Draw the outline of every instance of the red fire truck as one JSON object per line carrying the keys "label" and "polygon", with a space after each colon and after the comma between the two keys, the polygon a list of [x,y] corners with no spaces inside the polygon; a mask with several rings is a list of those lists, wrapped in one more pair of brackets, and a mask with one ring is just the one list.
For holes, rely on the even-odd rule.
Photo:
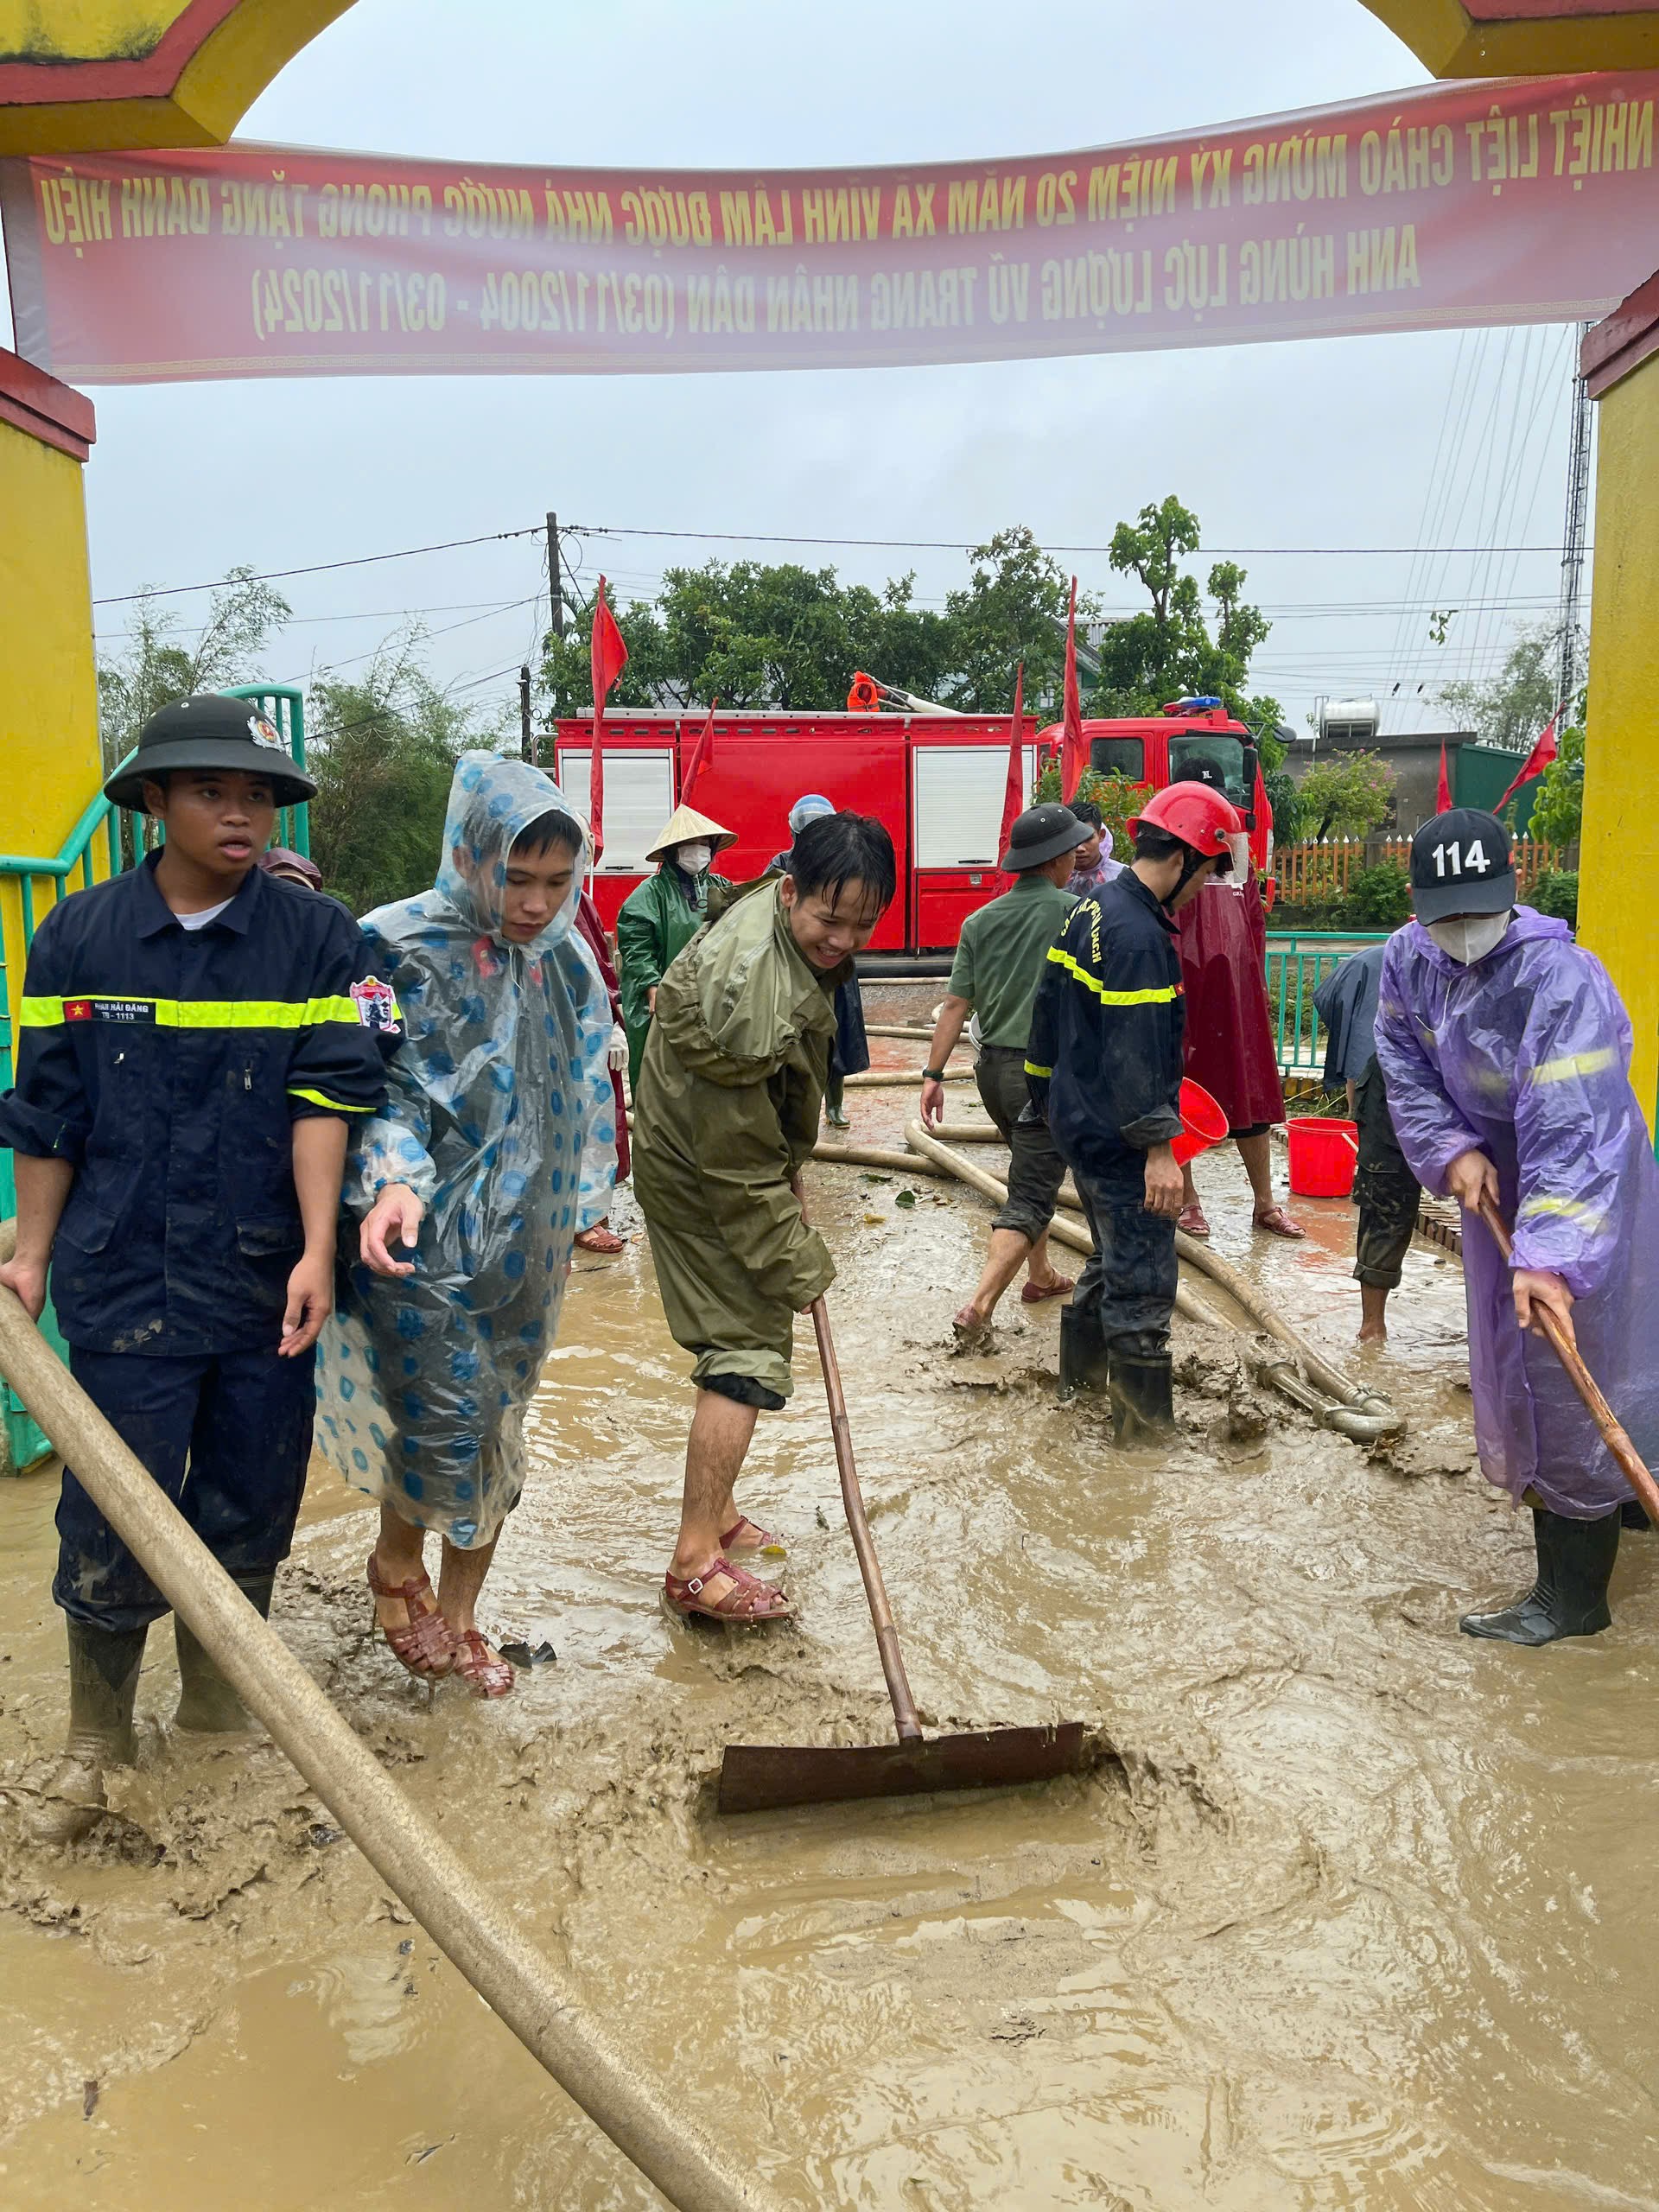
{"label": "red fire truck", "polygon": [[[871,687],[883,697],[902,702],[894,711],[719,713],[690,803],[738,834],[718,864],[734,880],[753,877],[790,842],[787,810],[803,793],[820,791],[839,808],[876,816],[891,831],[898,860],[899,893],[872,938],[871,952],[929,954],[954,949],[965,916],[1007,887],[996,867],[1011,734],[1009,716],[960,715]],[[683,780],[707,715],[611,709],[603,720],[606,849],[594,888],[606,927],[647,869],[645,853],[681,798]],[[1268,824],[1255,821],[1256,753],[1249,731],[1211,699],[1184,699],[1154,717],[1084,721],[1092,765],[1155,790],[1201,754],[1219,765],[1228,793],[1250,822],[1252,857],[1265,877],[1270,862]],[[589,786],[591,720],[563,719],[555,726],[556,776],[575,801],[585,807]],[[1032,789],[1040,760],[1058,749],[1060,730],[1027,717],[1023,788]]]}

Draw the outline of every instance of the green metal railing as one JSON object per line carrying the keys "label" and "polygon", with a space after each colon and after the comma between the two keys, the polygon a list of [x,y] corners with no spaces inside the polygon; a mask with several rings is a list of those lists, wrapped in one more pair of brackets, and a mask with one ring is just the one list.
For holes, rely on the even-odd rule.
{"label": "green metal railing", "polygon": [[[86,807],[56,856],[0,855],[0,1092],[10,1089],[14,1080],[14,1032],[23,982],[22,969],[41,917],[56,899],[135,866],[162,838],[161,824],[114,807],[100,791]],[[257,705],[281,734],[296,766],[304,768],[306,754],[302,693],[296,688],[256,684],[226,688],[226,694]],[[49,1451],[49,1445],[9,1388],[0,1385],[0,1402],[11,1466],[25,1468]],[[279,810],[278,842],[309,857],[308,808],[302,804]],[[0,1220],[15,1211],[15,1185],[10,1149],[0,1149]],[[6,886],[16,885],[16,936],[20,939],[22,961],[14,966],[8,957]],[[41,1325],[61,1353],[63,1348],[49,1305]]]}
{"label": "green metal railing", "polygon": [[1385,942],[1389,932],[1302,932],[1268,936],[1267,975],[1269,1001],[1274,1014],[1277,1058],[1281,1076],[1320,1077],[1323,1072],[1325,1053],[1321,1023],[1313,1003],[1314,991],[1345,957],[1365,946]]}

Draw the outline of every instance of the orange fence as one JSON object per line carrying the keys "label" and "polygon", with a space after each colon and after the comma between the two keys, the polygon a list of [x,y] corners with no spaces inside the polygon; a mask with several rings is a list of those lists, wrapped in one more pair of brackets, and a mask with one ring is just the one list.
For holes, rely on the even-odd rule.
{"label": "orange fence", "polygon": [[[1364,869],[1389,861],[1405,868],[1409,862],[1410,840],[1398,838],[1376,840],[1328,839],[1279,846],[1274,855],[1274,870],[1280,901],[1294,907],[1323,904],[1345,894],[1354,877]],[[1566,849],[1524,837],[1515,841],[1514,854],[1519,892],[1525,895],[1541,875],[1566,866]]]}

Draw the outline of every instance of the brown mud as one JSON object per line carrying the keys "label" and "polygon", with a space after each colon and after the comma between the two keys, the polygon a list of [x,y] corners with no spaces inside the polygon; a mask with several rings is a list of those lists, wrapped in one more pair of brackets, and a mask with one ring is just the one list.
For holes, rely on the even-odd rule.
{"label": "brown mud", "polygon": [[[715,1820],[706,1794],[723,1742],[879,1740],[889,1720],[836,1483],[810,1332],[798,1340],[796,1399],[760,1429],[745,1503],[789,1535],[798,1626],[747,1634],[671,1626],[656,1596],[672,1535],[689,1399],[640,1239],[615,1263],[582,1259],[536,1409],[537,1473],[502,1541],[486,1611],[505,1631],[558,1649],[500,1706],[414,1686],[370,1635],[365,1506],[319,1465],[276,1618],[359,1732],[628,2045],[791,2204],[929,2212],[1090,2207],[1113,2212],[1532,2212],[1659,2206],[1654,2158],[1659,1942],[1652,1899],[1659,1538],[1625,1539],[1609,1635],[1538,1653],[1461,1638],[1457,1614],[1528,1579],[1528,1530],[1472,1470],[1459,1270],[1425,1246],[1411,1255],[1387,1354],[1356,1354],[1351,1210],[1300,1201],[1305,1246],[1251,1236],[1243,1176],[1229,1154],[1199,1167],[1217,1248],[1256,1275],[1325,1349],[1408,1411],[1410,1436],[1371,1455],[1249,1388],[1212,1335],[1178,1322],[1181,1436],[1166,1453],[1117,1452],[1096,1409],[1053,1403],[1057,1312],[1010,1301],[992,1354],[950,1358],[949,1318],[976,1274],[988,1211],[968,1194],[842,1166],[812,1170],[810,1200],[841,1267],[830,1300],[861,1470],[917,1694],[931,1726],[1082,1718],[1116,1749],[1093,1777],[1029,1792]],[[98,1836],[63,1855],[22,1849],[16,1823],[62,1726],[60,1627],[48,1598],[54,1482],[0,1484],[0,2031],[6,2053],[0,2197],[9,2212],[322,2212],[378,2206],[631,2212],[658,2201],[493,2020],[264,1739],[214,1753],[171,1739],[172,1637],[156,1629],[140,1691],[143,1751]],[[911,1093],[854,1098],[854,1140],[898,1144]],[[883,1010],[912,1015],[928,994],[891,990]]]}

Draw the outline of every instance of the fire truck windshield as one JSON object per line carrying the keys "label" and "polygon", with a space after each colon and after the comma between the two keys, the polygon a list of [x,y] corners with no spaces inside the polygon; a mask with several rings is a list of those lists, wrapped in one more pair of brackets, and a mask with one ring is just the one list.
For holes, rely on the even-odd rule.
{"label": "fire truck windshield", "polygon": [[1243,810],[1249,808],[1251,795],[1245,788],[1245,753],[1242,740],[1221,731],[1204,730],[1170,735],[1169,745],[1171,781],[1198,778],[1224,791],[1228,799]]}

